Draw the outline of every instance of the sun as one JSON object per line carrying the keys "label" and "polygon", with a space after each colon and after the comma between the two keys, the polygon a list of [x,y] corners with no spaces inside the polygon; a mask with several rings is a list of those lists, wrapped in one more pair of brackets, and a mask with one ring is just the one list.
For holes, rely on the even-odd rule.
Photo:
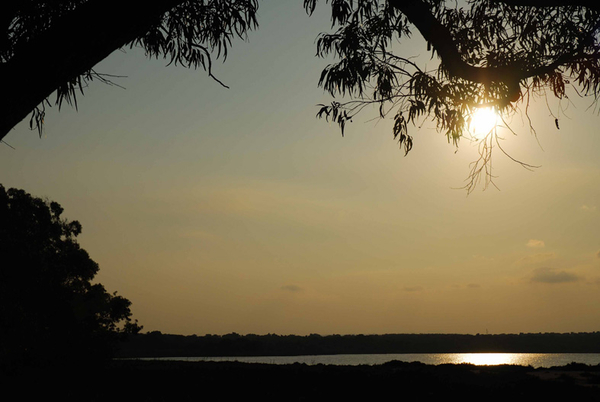
{"label": "sun", "polygon": [[489,107],[481,107],[476,110],[473,114],[469,126],[469,133],[476,139],[481,139],[485,137],[497,127],[499,117],[497,113],[493,108]]}

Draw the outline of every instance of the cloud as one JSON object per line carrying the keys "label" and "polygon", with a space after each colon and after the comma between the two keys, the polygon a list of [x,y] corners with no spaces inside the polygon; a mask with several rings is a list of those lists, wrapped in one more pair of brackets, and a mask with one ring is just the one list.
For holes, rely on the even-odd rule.
{"label": "cloud", "polygon": [[533,271],[533,276],[531,280],[533,282],[550,284],[567,283],[579,281],[581,278],[577,275],[563,270],[561,271],[551,268],[546,267],[544,268],[540,268]]}
{"label": "cloud", "polygon": [[557,257],[556,253],[552,252],[548,253],[540,253],[527,256],[524,257],[517,261],[518,263],[527,264],[536,264],[544,262],[550,260],[556,259]]}
{"label": "cloud", "polygon": [[596,257],[600,259],[600,251],[599,250],[596,254]]}
{"label": "cloud", "polygon": [[467,284],[453,284],[450,286],[454,289],[461,289],[459,290],[468,289],[476,289],[481,288],[481,285],[476,283],[469,283]]}
{"label": "cloud", "polygon": [[301,292],[303,289],[300,287],[296,285],[286,285],[281,287],[282,290],[292,292]]}
{"label": "cloud", "polygon": [[597,207],[595,206],[582,205],[580,208],[580,210],[587,212],[595,212],[597,211]]}
{"label": "cloud", "polygon": [[411,287],[404,287],[403,290],[407,292],[418,292],[423,290],[424,289],[420,286],[415,286]]}
{"label": "cloud", "polygon": [[531,248],[541,248],[545,247],[545,244],[543,240],[530,239],[526,245]]}

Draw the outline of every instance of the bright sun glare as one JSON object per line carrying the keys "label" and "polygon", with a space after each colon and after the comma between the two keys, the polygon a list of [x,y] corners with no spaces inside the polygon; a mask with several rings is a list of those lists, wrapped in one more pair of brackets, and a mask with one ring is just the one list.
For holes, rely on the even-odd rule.
{"label": "bright sun glare", "polygon": [[469,130],[472,136],[476,139],[480,139],[484,137],[489,133],[497,126],[498,122],[498,116],[496,112],[493,108],[487,107],[477,108],[472,117],[470,125]]}
{"label": "bright sun glare", "polygon": [[468,353],[461,355],[462,363],[466,363],[476,365],[490,365],[513,364],[518,364],[518,355],[509,353]]}

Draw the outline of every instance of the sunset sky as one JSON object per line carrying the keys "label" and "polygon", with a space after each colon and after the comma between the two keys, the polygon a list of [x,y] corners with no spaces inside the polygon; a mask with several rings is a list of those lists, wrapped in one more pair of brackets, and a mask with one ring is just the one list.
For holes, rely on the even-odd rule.
{"label": "sunset sky", "polygon": [[[79,109],[54,107],[48,112],[42,138],[23,121],[0,144],[0,183],[60,202],[68,219],[79,220],[84,227],[79,243],[101,267],[97,281],[131,300],[133,315],[146,330],[178,334],[322,334],[585,332],[600,330],[600,117],[589,99],[572,98],[570,104],[539,100],[529,110],[538,139],[518,114],[511,123],[518,136],[506,132],[503,147],[515,158],[541,167],[530,172],[498,152],[494,160],[495,187],[479,188],[468,196],[462,188],[478,149],[466,140],[456,149],[431,123],[412,129],[415,145],[406,158],[392,137],[392,120],[373,120],[369,112],[355,118],[342,137],[337,126],[315,118],[318,104],[332,101],[316,84],[327,61],[315,57],[315,36],[330,29],[329,13],[324,5],[308,18],[299,2],[264,1],[259,11],[259,30],[250,33],[248,41],[235,40],[225,63],[214,64],[214,74],[231,88],[225,89],[201,71],[166,65],[166,60],[148,60],[140,49],[119,50],[97,66],[96,71],[125,77],[114,79],[122,88],[94,82],[78,100]],[[411,42],[401,44],[404,55],[419,55],[434,67],[417,33]],[[550,111],[559,116],[559,130]]]}

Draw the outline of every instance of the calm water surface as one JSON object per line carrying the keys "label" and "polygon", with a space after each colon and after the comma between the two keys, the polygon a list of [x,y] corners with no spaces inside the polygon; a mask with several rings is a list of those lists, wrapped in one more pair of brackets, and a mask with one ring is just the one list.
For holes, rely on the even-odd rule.
{"label": "calm water surface", "polygon": [[594,353],[576,353],[572,354],[558,353],[550,354],[528,353],[443,353],[441,354],[368,354],[334,355],[286,356],[242,357],[182,357],[156,358],[151,360],[205,361],[234,361],[254,363],[283,364],[303,363],[309,365],[323,364],[330,365],[373,365],[382,364],[394,360],[408,362],[421,362],[427,364],[444,364],[448,363],[455,364],[467,363],[477,365],[496,365],[507,364],[529,366],[536,368],[544,367],[561,366],[574,362],[590,365],[600,365],[600,354]]}

